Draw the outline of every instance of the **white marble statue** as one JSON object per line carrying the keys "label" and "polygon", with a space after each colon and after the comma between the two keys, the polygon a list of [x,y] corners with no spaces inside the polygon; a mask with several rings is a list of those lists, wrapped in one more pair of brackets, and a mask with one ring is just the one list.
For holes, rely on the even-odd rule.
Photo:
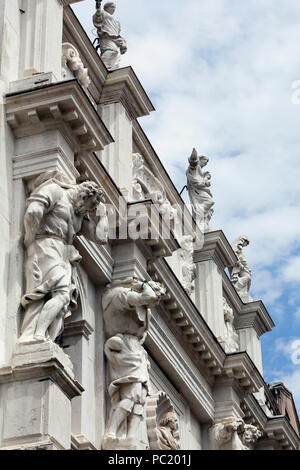
{"label": "white marble statue", "polygon": [[97,29],[101,54],[101,58],[108,70],[115,70],[119,67],[121,55],[126,53],[127,49],[126,40],[121,37],[121,27],[120,22],[113,17],[116,9],[116,4],[113,2],[108,2],[104,5],[104,9],[98,8],[93,17],[93,21],[94,25]]}
{"label": "white marble statue", "polygon": [[209,431],[210,450],[251,450],[252,446],[263,434],[254,426],[245,424],[243,420],[235,417],[231,417],[218,421]]}
{"label": "white marble statue", "polygon": [[223,303],[224,319],[226,327],[225,338],[225,349],[227,353],[230,353],[238,351],[240,349],[239,336],[236,332],[233,325],[234,319],[233,309],[229,306],[225,298],[223,298]]}
{"label": "white marble statue", "polygon": [[245,448],[244,450],[251,450],[252,446],[254,445],[256,441],[262,437],[262,432],[255,426],[246,424],[244,427],[244,431],[241,438]]}
{"label": "white marble statue", "polygon": [[189,235],[185,235],[182,239],[180,243],[181,248],[178,250],[181,261],[182,283],[183,286],[189,294],[193,293],[195,288],[194,283],[196,276],[196,266],[194,262],[193,255],[194,255],[193,236]]}
{"label": "white marble statue", "polygon": [[231,280],[234,286],[240,297],[244,303],[248,303],[253,301],[252,297],[249,294],[249,292],[251,285],[252,272],[248,265],[243,253],[243,248],[249,245],[249,240],[247,236],[241,236],[236,239],[232,245],[233,250],[237,256],[238,262],[234,266],[229,269]]}
{"label": "white marble statue", "polygon": [[194,148],[192,154],[189,160],[189,167],[186,173],[187,179],[187,186],[194,216],[200,229],[204,233],[209,232],[210,228],[209,224],[213,214],[213,210],[214,202],[212,194],[210,190],[211,182],[211,174],[202,170],[208,164],[209,160],[206,156],[198,156],[197,152]]}
{"label": "white marble statue", "polygon": [[[108,242],[108,222],[105,205],[101,202],[104,196],[103,189],[91,180],[77,185],[67,180],[60,172],[49,172],[38,177],[31,186],[32,191],[27,201],[27,209],[24,217],[26,258],[25,274],[26,278],[26,291],[21,303],[25,310],[19,343],[24,343],[50,340],[54,341],[62,332],[65,318],[71,315],[70,311],[76,308],[78,292],[77,285],[76,267],[82,258],[73,245],[74,237],[80,234],[97,243],[104,244]],[[97,225],[90,216],[97,213],[100,217]]]}
{"label": "white marble statue", "polygon": [[[102,303],[106,333],[109,338],[105,345],[105,353],[108,360],[109,370],[109,386],[108,390],[111,401],[111,411],[103,442],[103,449],[116,448],[121,448],[130,442],[138,441],[140,437],[139,433],[140,425],[143,421],[145,401],[149,393],[149,364],[146,352],[143,345],[147,335],[151,313],[151,307],[156,306],[166,291],[161,284],[151,281],[143,281],[133,278],[117,281],[109,285],[103,297]],[[121,447],[117,446],[119,442]]]}
{"label": "white marble statue", "polygon": [[62,64],[63,78],[68,78],[68,68],[73,72],[75,76],[84,88],[88,88],[91,82],[88,72],[88,69],[84,67],[84,65],[81,59],[78,51],[72,44],[68,43],[64,43],[62,46]]}
{"label": "white marble statue", "polygon": [[160,444],[160,450],[179,450],[180,446],[175,436],[178,431],[178,420],[177,416],[175,412],[167,412],[161,420],[157,429],[157,433]]}
{"label": "white marble statue", "polygon": [[166,195],[165,189],[162,183],[154,175],[148,167],[146,166],[144,158],[138,153],[133,153],[133,188],[132,192],[134,201],[150,199],[158,206],[158,209],[165,221],[173,222],[174,225],[177,218],[177,211],[171,204]]}

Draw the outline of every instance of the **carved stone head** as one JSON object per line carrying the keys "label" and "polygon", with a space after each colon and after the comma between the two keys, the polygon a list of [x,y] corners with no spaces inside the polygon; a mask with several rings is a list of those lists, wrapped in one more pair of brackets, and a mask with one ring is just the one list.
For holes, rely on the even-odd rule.
{"label": "carved stone head", "polygon": [[108,12],[109,14],[113,15],[116,9],[116,4],[113,2],[107,2],[104,6],[104,10]]}
{"label": "carved stone head", "polygon": [[171,430],[173,432],[178,430],[178,419],[176,414],[174,413],[176,412],[169,412],[164,415],[159,424],[163,427],[169,427]]}
{"label": "carved stone head", "polygon": [[74,200],[75,212],[79,215],[86,215],[95,211],[101,202],[104,198],[104,192],[102,188],[92,181],[87,181],[77,185]]}

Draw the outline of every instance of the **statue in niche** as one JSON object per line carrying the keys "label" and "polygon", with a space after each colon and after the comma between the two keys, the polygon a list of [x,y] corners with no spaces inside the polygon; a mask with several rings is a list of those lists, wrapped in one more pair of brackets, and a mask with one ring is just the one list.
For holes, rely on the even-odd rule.
{"label": "statue in niche", "polygon": [[211,450],[251,450],[251,445],[263,435],[255,426],[245,424],[243,420],[231,416],[230,418],[224,419],[214,425],[209,431],[210,447]]}
{"label": "statue in niche", "polygon": [[101,49],[101,58],[108,70],[115,70],[119,67],[121,55],[125,54],[127,50],[126,40],[120,36],[121,28],[120,22],[113,17],[116,9],[116,4],[113,2],[107,2],[104,6],[103,10],[101,10],[101,5],[97,10],[93,17],[93,24],[97,29],[100,51]]}
{"label": "statue in niche", "polygon": [[225,298],[223,298],[223,304],[224,318],[226,327],[225,338],[225,346],[226,352],[230,353],[238,351],[240,347],[238,334],[235,332],[233,324],[234,320],[234,316],[232,308],[229,306]]}
{"label": "statue in niche", "polygon": [[166,290],[161,284],[151,281],[142,281],[135,278],[131,278],[123,280],[116,281],[109,285],[103,297],[102,305],[103,307],[105,327],[108,338],[105,345],[105,353],[108,360],[109,372],[109,384],[108,391],[111,401],[111,410],[103,442],[103,448],[107,449],[114,448],[120,448],[120,442],[126,443],[139,441],[139,429],[144,417],[144,408],[146,399],[149,394],[149,361],[143,345],[147,335],[151,313],[150,309],[159,303]]}
{"label": "statue in niche", "polygon": [[192,155],[189,159],[189,167],[186,173],[187,177],[187,187],[189,194],[190,201],[192,206],[193,214],[200,229],[204,233],[209,232],[210,228],[209,224],[214,211],[213,210],[214,202],[212,194],[210,190],[211,182],[211,175],[208,171],[204,173],[203,168],[208,164],[209,160],[206,156],[198,156],[196,149],[193,149]]}
{"label": "statue in niche", "polygon": [[182,261],[181,267],[182,277],[183,279],[182,284],[186,291],[190,294],[194,291],[195,287],[194,285],[194,281],[196,277],[196,266],[194,262],[193,256],[194,252],[193,241],[193,236],[189,235],[185,235],[182,239],[180,243],[181,248],[179,251],[179,255]]}
{"label": "statue in niche", "polygon": [[157,433],[160,444],[160,450],[179,450],[180,446],[175,436],[178,431],[178,420],[177,416],[175,412],[167,412],[161,420],[157,429]]}
{"label": "statue in niche", "polygon": [[251,285],[252,272],[248,265],[243,253],[243,248],[249,245],[249,240],[247,236],[241,236],[236,239],[232,245],[233,250],[235,253],[238,259],[237,263],[232,267],[229,270],[232,282],[241,299],[244,303],[248,303],[253,301],[252,297],[249,294],[249,292]]}
{"label": "statue in niche", "polygon": [[[29,343],[50,340],[54,341],[63,332],[64,319],[71,315],[71,310],[76,309],[78,296],[76,266],[81,260],[81,256],[72,243],[76,235],[83,235],[90,240],[100,244],[105,244],[108,240],[108,220],[105,206],[103,202],[104,190],[93,181],[87,181],[80,184],[73,184],[61,172],[49,172],[38,177],[30,186],[31,194],[27,201],[27,209],[24,217],[25,233],[25,245],[27,258],[25,267],[26,285],[26,292],[21,302],[25,310],[19,343]],[[93,219],[93,214],[99,217],[98,225]]]}

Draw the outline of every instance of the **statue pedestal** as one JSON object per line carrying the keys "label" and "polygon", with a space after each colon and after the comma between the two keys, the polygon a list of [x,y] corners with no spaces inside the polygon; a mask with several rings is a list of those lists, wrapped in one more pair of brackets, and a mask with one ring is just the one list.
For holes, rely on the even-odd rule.
{"label": "statue pedestal", "polygon": [[14,352],[11,366],[0,369],[1,409],[0,430],[0,446],[1,450],[36,449],[66,450],[71,448],[71,401],[75,396],[79,396],[83,390],[80,384],[75,381],[72,369],[72,364],[69,358],[58,345],[49,341],[41,343],[17,344]]}
{"label": "statue pedestal", "polygon": [[105,436],[102,442],[102,450],[129,450],[133,451],[140,450],[147,450],[149,449],[148,445],[144,442],[137,439],[118,438],[108,437]]}

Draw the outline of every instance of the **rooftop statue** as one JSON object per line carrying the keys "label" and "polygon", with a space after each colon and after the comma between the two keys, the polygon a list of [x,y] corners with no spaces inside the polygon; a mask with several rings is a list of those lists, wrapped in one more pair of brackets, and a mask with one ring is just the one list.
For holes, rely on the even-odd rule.
{"label": "rooftop statue", "polygon": [[198,156],[196,149],[193,149],[192,155],[189,159],[189,167],[186,173],[187,177],[187,187],[189,194],[190,201],[192,205],[193,214],[200,229],[204,233],[209,232],[210,228],[209,224],[214,211],[213,210],[214,202],[212,194],[210,190],[211,182],[211,175],[208,171],[204,173],[203,168],[208,164],[209,160],[206,156]]}
{"label": "rooftop statue", "polygon": [[97,1],[97,10],[93,17],[93,24],[97,29],[99,45],[101,52],[101,58],[108,70],[115,70],[119,67],[121,55],[126,53],[127,49],[126,40],[120,36],[121,28],[120,22],[116,20],[113,16],[116,9],[116,4],[113,2],[107,2],[104,6],[103,10],[101,10],[101,1]]}
{"label": "rooftop statue", "polygon": [[[105,244],[108,240],[108,221],[105,206],[102,201],[104,197],[103,189],[90,180],[80,184],[71,183],[61,172],[48,172],[38,177],[33,183],[31,194],[27,201],[27,209],[24,217],[25,233],[25,245],[27,258],[25,267],[26,285],[26,292],[21,302],[25,312],[19,343],[28,343],[50,340],[54,341],[63,331],[64,319],[71,315],[71,310],[76,309],[78,293],[76,267],[81,260],[81,256],[73,244],[76,235],[83,235],[90,240],[100,244]],[[98,224],[93,221],[93,214],[99,216]]]}
{"label": "rooftop statue", "polygon": [[247,236],[241,236],[236,239],[232,245],[233,250],[237,256],[238,260],[236,264],[231,268],[229,269],[231,280],[237,291],[240,297],[244,303],[248,303],[253,301],[252,297],[249,294],[249,292],[251,285],[252,272],[248,265],[243,253],[243,248],[249,245],[249,240]]}

